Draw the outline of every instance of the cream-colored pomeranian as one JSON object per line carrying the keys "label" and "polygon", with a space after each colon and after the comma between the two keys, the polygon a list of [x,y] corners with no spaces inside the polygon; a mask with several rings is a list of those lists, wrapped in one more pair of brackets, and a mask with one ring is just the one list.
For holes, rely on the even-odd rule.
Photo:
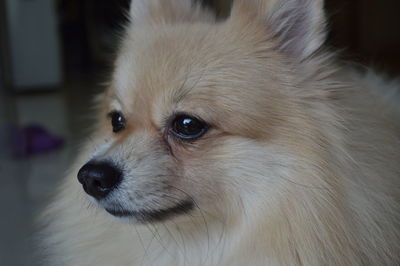
{"label": "cream-colored pomeranian", "polygon": [[369,71],[362,73],[340,64],[323,45],[326,35],[322,0],[238,0],[234,2],[230,16],[225,21],[216,21],[211,13],[189,0],[133,0],[130,11],[131,21],[126,30],[109,87],[100,98],[95,132],[47,211],[48,225],[43,233],[49,265],[98,266],[168,265],[172,266],[221,265],[400,265],[400,125],[396,116],[396,105],[387,97],[396,92],[396,87]]}

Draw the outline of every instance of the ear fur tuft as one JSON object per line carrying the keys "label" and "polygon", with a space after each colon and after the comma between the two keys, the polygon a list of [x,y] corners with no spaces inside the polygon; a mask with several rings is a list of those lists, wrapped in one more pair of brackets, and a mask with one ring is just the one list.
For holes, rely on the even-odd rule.
{"label": "ear fur tuft", "polygon": [[323,0],[235,0],[231,17],[234,20],[241,16],[243,21],[243,15],[247,14],[249,20],[254,21],[254,17],[248,16],[250,14],[254,15],[262,21],[268,29],[272,31],[272,35],[279,41],[279,49],[291,56],[302,59],[307,58],[322,46],[326,38],[325,21],[325,17],[323,9]]}
{"label": "ear fur tuft", "polygon": [[202,7],[197,1],[189,0],[131,0],[130,12],[131,22],[134,24],[169,24],[189,22],[212,21],[216,18],[212,13]]}

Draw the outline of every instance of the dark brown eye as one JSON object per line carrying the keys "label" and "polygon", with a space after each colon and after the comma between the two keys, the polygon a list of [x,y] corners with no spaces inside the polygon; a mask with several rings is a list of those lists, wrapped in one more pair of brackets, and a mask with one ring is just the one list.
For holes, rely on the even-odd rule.
{"label": "dark brown eye", "polygon": [[115,133],[117,133],[125,129],[125,123],[126,125],[125,119],[121,112],[117,111],[113,111],[107,115],[111,118],[111,122],[114,134]]}
{"label": "dark brown eye", "polygon": [[171,130],[174,135],[179,138],[183,140],[194,140],[199,138],[204,135],[207,131],[209,127],[209,125],[203,121],[194,117],[187,115],[177,115],[172,122],[171,126]]}

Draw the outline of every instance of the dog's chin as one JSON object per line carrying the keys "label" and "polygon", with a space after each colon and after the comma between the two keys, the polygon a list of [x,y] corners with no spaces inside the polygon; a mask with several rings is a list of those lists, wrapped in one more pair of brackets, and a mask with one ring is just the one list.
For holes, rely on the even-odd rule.
{"label": "dog's chin", "polygon": [[139,223],[149,223],[162,222],[173,218],[179,216],[187,214],[193,210],[195,206],[193,201],[189,200],[184,200],[171,207],[168,207],[164,209],[146,210],[140,209],[142,210],[134,210],[106,208],[105,209],[108,213],[117,218],[123,221],[129,221]]}

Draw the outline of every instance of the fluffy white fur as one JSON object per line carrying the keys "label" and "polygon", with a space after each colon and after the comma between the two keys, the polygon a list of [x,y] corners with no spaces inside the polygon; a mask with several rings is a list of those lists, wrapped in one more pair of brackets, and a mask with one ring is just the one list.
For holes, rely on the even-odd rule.
{"label": "fluffy white fur", "polygon": [[[133,0],[131,12],[132,20],[123,39],[110,88],[101,97],[98,120],[93,140],[82,148],[82,152],[47,211],[43,239],[48,265],[175,265],[400,265],[400,130],[399,115],[387,96],[398,94],[398,86],[387,82],[372,72],[363,73],[335,62],[335,56],[323,47],[325,33],[322,0],[283,0],[235,1],[230,17],[226,21],[214,22],[210,14],[188,0]],[[123,167],[126,176],[120,188],[105,202],[90,202],[76,179],[77,170],[92,157],[112,160]],[[178,109],[194,113],[213,124],[213,129],[195,144],[187,145],[167,140],[175,158],[165,152],[157,130],[162,130],[164,118]],[[116,204],[125,208],[159,208],[169,206],[171,196],[179,198],[189,194],[196,204],[196,210],[159,223],[138,224],[132,219],[117,219],[106,213],[102,207]],[[113,134],[105,113],[114,109],[121,109],[132,123],[122,135]],[[161,182],[169,182],[179,189],[179,193],[159,192]],[[139,200],[135,193],[143,193]]]}

